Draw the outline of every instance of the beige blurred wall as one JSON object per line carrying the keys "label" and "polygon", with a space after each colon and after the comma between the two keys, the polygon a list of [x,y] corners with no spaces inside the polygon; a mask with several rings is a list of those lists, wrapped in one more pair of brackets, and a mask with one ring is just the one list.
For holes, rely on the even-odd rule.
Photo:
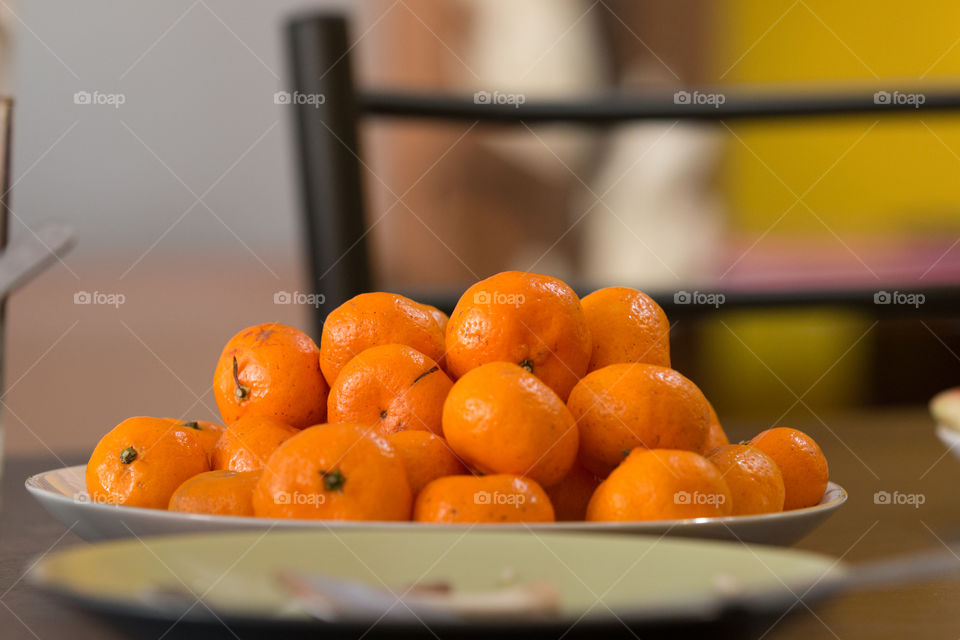
{"label": "beige blurred wall", "polygon": [[[90,450],[101,435],[126,416],[145,414],[215,418],[215,405],[209,392],[213,366],[223,344],[233,333],[250,324],[274,320],[310,328],[308,308],[273,304],[275,292],[304,290],[289,113],[273,101],[273,93],[284,86],[283,20],[291,11],[348,6],[349,2],[230,2],[221,0],[120,3],[101,1],[78,3],[55,1],[6,4],[16,46],[12,57],[1,60],[14,70],[10,86],[17,101],[13,150],[12,237],[22,237],[45,220],[58,219],[75,227],[79,244],[64,260],[9,300],[2,421],[8,454],[43,454],[53,465]],[[76,91],[124,94],[121,107],[74,104]],[[124,295],[121,306],[73,304],[77,291]]]}

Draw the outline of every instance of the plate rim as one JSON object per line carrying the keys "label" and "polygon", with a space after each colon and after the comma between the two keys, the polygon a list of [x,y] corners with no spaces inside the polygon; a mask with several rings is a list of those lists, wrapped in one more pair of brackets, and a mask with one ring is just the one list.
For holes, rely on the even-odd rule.
{"label": "plate rim", "polygon": [[[787,595],[764,594],[754,591],[726,595],[716,590],[709,594],[668,607],[661,605],[632,605],[609,610],[609,614],[593,611],[578,617],[559,617],[553,620],[523,619],[504,621],[495,619],[452,622],[433,621],[427,628],[459,630],[469,628],[492,632],[498,629],[567,628],[571,623],[598,626],[623,623],[641,625],[678,623],[687,624],[715,621],[726,615],[748,614],[754,616],[782,610],[781,602],[792,598]],[[172,621],[175,617],[167,611],[138,603],[132,599],[99,597],[68,587],[62,582],[50,579],[46,572],[44,555],[37,558],[27,576],[29,583],[57,597],[68,599],[95,610],[161,621]],[[198,607],[176,619],[199,624],[212,624],[218,621],[237,624],[265,622],[265,618],[257,614],[246,615],[235,611],[219,611],[211,616],[203,612],[204,607]],[[831,576],[842,575],[848,565],[842,560],[820,551],[774,546],[765,549],[763,553],[821,559],[830,563],[818,581]],[[269,619],[271,624],[294,626],[319,625],[332,629],[350,628],[353,621],[323,621],[307,614],[301,617]],[[253,536],[258,532],[236,530],[211,533],[198,532],[166,534],[150,537],[151,542],[227,536]],[[738,548],[738,543],[730,541],[681,537],[670,539],[669,544],[682,545],[714,545]],[[386,627],[400,631],[422,627],[423,620],[382,622]],[[595,537],[589,531],[541,531],[546,537]],[[312,535],[319,532],[306,529],[269,530],[278,535]],[[136,547],[134,539],[102,541],[95,546],[130,545]],[[634,538],[645,538],[658,546],[662,537],[654,534],[639,534]],[[74,553],[76,548],[55,551],[54,556]],[[474,532],[482,536],[493,534],[494,528]],[[366,629],[370,624],[357,621],[356,626]],[[321,533],[338,534],[332,530]],[[791,588],[785,585],[794,598]]]}
{"label": "plate rim", "polygon": [[936,422],[935,431],[939,438],[946,444],[945,440],[949,440],[953,443],[960,443],[960,430],[942,422]]}
{"label": "plate rim", "polygon": [[[788,521],[808,515],[830,513],[844,504],[849,497],[848,491],[836,482],[829,480],[822,501],[814,506],[765,514],[665,520],[643,520],[596,522],[582,521],[564,521],[547,523],[429,523],[406,521],[361,521],[266,518],[260,517],[186,513],[140,507],[114,505],[77,499],[77,494],[70,496],[42,487],[40,483],[44,477],[57,472],[72,472],[84,478],[86,465],[82,464],[52,469],[31,475],[24,482],[25,489],[39,501],[46,499],[63,504],[67,503],[104,514],[121,510],[134,516],[150,517],[165,521],[182,522],[227,523],[232,527],[249,526],[259,528],[270,526],[285,528],[303,528],[313,523],[320,527],[344,529],[366,529],[375,528],[389,530],[413,528],[449,530],[456,527],[496,531],[512,530],[557,531],[623,531],[637,532],[637,528],[646,526],[653,530],[681,527],[685,530],[715,526],[746,525],[761,525],[765,523]],[[838,493],[835,497],[823,502],[832,493]]]}

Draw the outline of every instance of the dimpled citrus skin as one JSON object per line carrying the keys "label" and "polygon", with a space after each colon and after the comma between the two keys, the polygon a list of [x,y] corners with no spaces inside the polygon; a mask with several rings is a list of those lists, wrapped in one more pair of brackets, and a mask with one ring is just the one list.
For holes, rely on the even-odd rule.
{"label": "dimpled citrus skin", "polygon": [[755,447],[747,445],[724,445],[710,452],[706,457],[719,469],[731,491],[733,509],[731,515],[750,515],[779,512],[783,510],[785,490],[782,474],[776,463],[767,455]]}
{"label": "dimpled citrus skin", "polygon": [[[449,316],[441,310],[433,306],[424,304],[423,306],[434,318],[445,340],[446,328],[449,321]],[[444,344],[444,353],[438,362],[441,367],[446,371],[446,348]]]}
{"label": "dimpled citrus skin", "polygon": [[625,452],[637,447],[682,449],[700,452],[708,435],[709,404],[697,386],[675,370],[654,365],[625,363],[606,366],[585,376],[573,390],[567,403],[580,431],[580,461],[590,471],[604,477],[622,461]]}
{"label": "dimpled citrus skin", "polygon": [[395,450],[386,439],[365,425],[345,424],[324,424],[307,428],[284,442],[271,456],[254,491],[253,500],[255,514],[262,517],[312,519],[386,521],[410,520],[412,505],[412,496],[404,465]]}
{"label": "dimpled citrus skin", "polygon": [[382,292],[372,292],[355,296],[330,313],[324,322],[320,346],[320,366],[327,381],[333,386],[341,369],[352,359],[366,349],[383,344],[402,344],[412,347],[437,363],[445,356],[444,332],[438,310],[400,295]]}
{"label": "dimpled citrus skin", "polygon": [[195,475],[209,470],[209,460],[200,439],[188,430],[177,428],[177,422],[167,418],[133,417],[121,422],[103,437],[94,450],[86,467],[85,479],[87,491],[92,501],[147,508],[166,509],[171,495],[182,482]]}
{"label": "dimpled citrus skin", "polygon": [[813,506],[819,503],[825,493],[829,477],[829,470],[827,461],[819,446],[811,437],[799,430],[782,427],[778,427],[763,431],[752,439],[749,443],[765,453],[776,462],[782,473],[786,493],[783,510],[788,510]]}
{"label": "dimpled citrus skin", "polygon": [[[224,422],[230,425],[246,414],[272,415],[297,428],[301,428],[324,421],[326,417],[326,402],[329,388],[319,368],[319,350],[309,336],[292,327],[278,323],[265,323],[242,330],[225,345],[216,367],[213,382],[215,398]],[[247,389],[245,397],[238,397],[238,386],[233,373],[234,357],[237,363],[237,375],[241,385]]]}
{"label": "dimpled citrus skin", "polygon": [[212,458],[215,447],[219,439],[225,428],[224,426],[210,421],[202,420],[181,420],[169,419],[177,428],[187,430],[198,438],[207,454],[212,466]]}
{"label": "dimpled citrus skin", "polygon": [[528,476],[545,487],[558,482],[569,472],[576,458],[578,447],[578,430],[570,413],[556,394],[538,378],[517,365],[507,362],[492,362],[473,369],[456,382],[447,397],[443,410],[443,431],[447,442],[456,454],[470,466],[482,472]]}
{"label": "dimpled citrus skin", "polygon": [[328,421],[333,422],[347,422],[373,425],[383,436],[404,430],[425,430],[440,434],[443,403],[453,383],[436,362],[411,347],[399,344],[387,344],[366,349],[347,363],[341,370],[328,396]]}
{"label": "dimpled citrus skin", "polygon": [[284,442],[300,431],[276,417],[251,414],[241,418],[229,426],[221,436],[214,450],[212,461],[212,469],[240,472],[252,471],[262,469],[271,455]]}
{"label": "dimpled citrus skin", "polygon": [[469,474],[468,470],[452,451],[442,437],[426,431],[410,430],[398,432],[388,437],[390,443],[394,446],[405,466],[412,491],[415,496],[430,482],[438,478],[453,475]]}
{"label": "dimpled citrus skin", "polygon": [[711,405],[709,407],[710,413],[707,437],[702,447],[702,452],[705,453],[722,446],[730,444],[727,436],[720,423],[716,413]]}
{"label": "dimpled citrus skin", "polygon": [[252,471],[239,473],[225,470],[215,470],[196,475],[182,483],[170,498],[168,510],[182,512],[253,517],[252,495],[253,490],[261,475],[261,471]]}
{"label": "dimpled citrus skin", "polygon": [[681,450],[655,449],[641,449],[633,451],[596,490],[587,508],[587,521],[647,521],[729,516],[732,510],[732,499],[729,488],[717,468],[698,453]]}
{"label": "dimpled citrus skin", "polygon": [[585,469],[579,463],[575,463],[569,473],[558,483],[545,489],[555,510],[556,521],[585,521],[587,506],[594,492],[601,482],[600,478]]}
{"label": "dimpled citrus skin", "polygon": [[553,507],[544,490],[534,480],[513,475],[499,474],[484,476],[463,475],[443,477],[428,484],[418,495],[414,508],[414,520],[421,522],[444,523],[462,523],[555,522]]}
{"label": "dimpled citrus skin", "polygon": [[474,284],[463,294],[450,317],[446,333],[447,354],[446,361],[448,370],[455,379],[463,376],[473,368],[489,362],[502,361],[526,365],[531,372],[542,380],[564,400],[579,378],[586,373],[591,351],[591,339],[580,301],[570,287],[558,279],[543,275],[513,271],[498,274]]}
{"label": "dimpled citrus skin", "polygon": [[424,304],[423,306],[435,319],[441,331],[445,333],[446,327],[449,321],[449,316],[441,310],[433,306]]}
{"label": "dimpled citrus skin", "polygon": [[588,372],[616,363],[640,362],[669,367],[671,363],[669,344],[669,322],[661,307],[650,297],[638,290],[625,287],[610,287],[595,291],[581,300],[583,310],[592,338],[592,352],[588,368]]}

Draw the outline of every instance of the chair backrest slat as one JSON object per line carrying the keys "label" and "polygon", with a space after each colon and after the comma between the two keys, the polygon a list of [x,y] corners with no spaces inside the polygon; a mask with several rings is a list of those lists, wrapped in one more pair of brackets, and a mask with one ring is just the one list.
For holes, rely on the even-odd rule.
{"label": "chair backrest slat", "polygon": [[287,28],[292,72],[292,91],[286,97],[296,115],[296,142],[298,150],[306,243],[310,264],[310,276],[314,292],[324,295],[325,303],[319,306],[315,329],[317,338],[325,314],[357,293],[371,289],[372,283],[365,238],[366,234],[357,130],[357,113],[346,21],[342,16],[325,16],[321,18],[292,21]]}
{"label": "chair backrest slat", "polygon": [[[318,332],[327,313],[355,294],[375,288],[368,259],[357,132],[358,121],[365,117],[388,118],[456,119],[502,124],[565,122],[589,126],[607,126],[631,121],[654,120],[721,121],[739,119],[786,119],[790,118],[907,116],[917,117],[927,112],[960,111],[960,90],[939,88],[910,95],[923,96],[923,100],[900,100],[897,92],[867,90],[861,86],[830,92],[793,92],[736,87],[683,89],[677,92],[621,93],[560,100],[498,100],[495,95],[462,96],[411,92],[359,91],[354,83],[346,18],[340,15],[313,15],[294,18],[287,27],[293,73],[293,90],[305,95],[322,94],[325,101],[307,100],[295,105],[308,254],[313,284],[327,299],[317,310],[316,327]],[[871,292],[841,288],[810,291],[729,291],[724,309],[790,306],[836,305],[882,313],[897,313],[900,307],[875,308]],[[928,290],[938,302],[928,301],[927,309],[955,310],[960,305],[959,286],[953,284]],[[698,308],[672,305],[664,299],[670,313],[698,315]],[[450,307],[438,298],[435,305]]]}
{"label": "chair backrest slat", "polygon": [[[362,92],[357,96],[361,115],[399,118],[448,119],[504,123],[562,122],[589,125],[610,125],[639,120],[699,121],[744,120],[850,116],[906,115],[916,117],[920,112],[960,111],[960,91],[923,92],[923,102],[898,101],[877,95],[884,92],[865,91],[836,93],[809,93],[759,92],[725,88],[722,92],[709,89],[683,91],[687,98],[678,100],[675,93],[622,93],[558,100],[526,100],[520,104],[477,101],[476,97],[408,92]],[[714,99],[700,103],[689,102],[696,93],[706,96],[723,96],[722,102]]]}

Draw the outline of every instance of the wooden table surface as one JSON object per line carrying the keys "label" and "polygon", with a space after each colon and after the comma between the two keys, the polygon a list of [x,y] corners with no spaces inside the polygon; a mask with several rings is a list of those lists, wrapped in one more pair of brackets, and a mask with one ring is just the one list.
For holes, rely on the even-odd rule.
{"label": "wooden table surface", "polygon": [[[802,541],[797,548],[818,551],[854,563],[912,550],[941,548],[941,541],[960,540],[960,464],[934,436],[932,421],[923,409],[905,411],[865,411],[819,418],[809,414],[791,419],[817,438],[829,456],[832,478],[847,488],[851,499],[829,522]],[[3,472],[3,501],[0,513],[0,637],[11,640],[72,638],[77,640],[139,637],[116,623],[81,610],[31,588],[22,577],[32,558],[42,553],[84,543],[47,515],[22,488],[26,476],[58,465],[53,458],[15,457],[7,460]],[[758,631],[754,637],[774,639],[822,637],[851,638],[960,638],[960,579],[930,582],[848,595],[817,603],[798,602],[789,616]],[[922,496],[923,505],[876,504],[874,494],[879,491]],[[748,435],[764,425],[741,425],[741,429],[729,429],[732,441]],[[166,637],[182,637],[181,630],[175,627]],[[80,452],[66,461],[83,461]],[[956,559],[958,574],[960,578],[960,559]]]}

